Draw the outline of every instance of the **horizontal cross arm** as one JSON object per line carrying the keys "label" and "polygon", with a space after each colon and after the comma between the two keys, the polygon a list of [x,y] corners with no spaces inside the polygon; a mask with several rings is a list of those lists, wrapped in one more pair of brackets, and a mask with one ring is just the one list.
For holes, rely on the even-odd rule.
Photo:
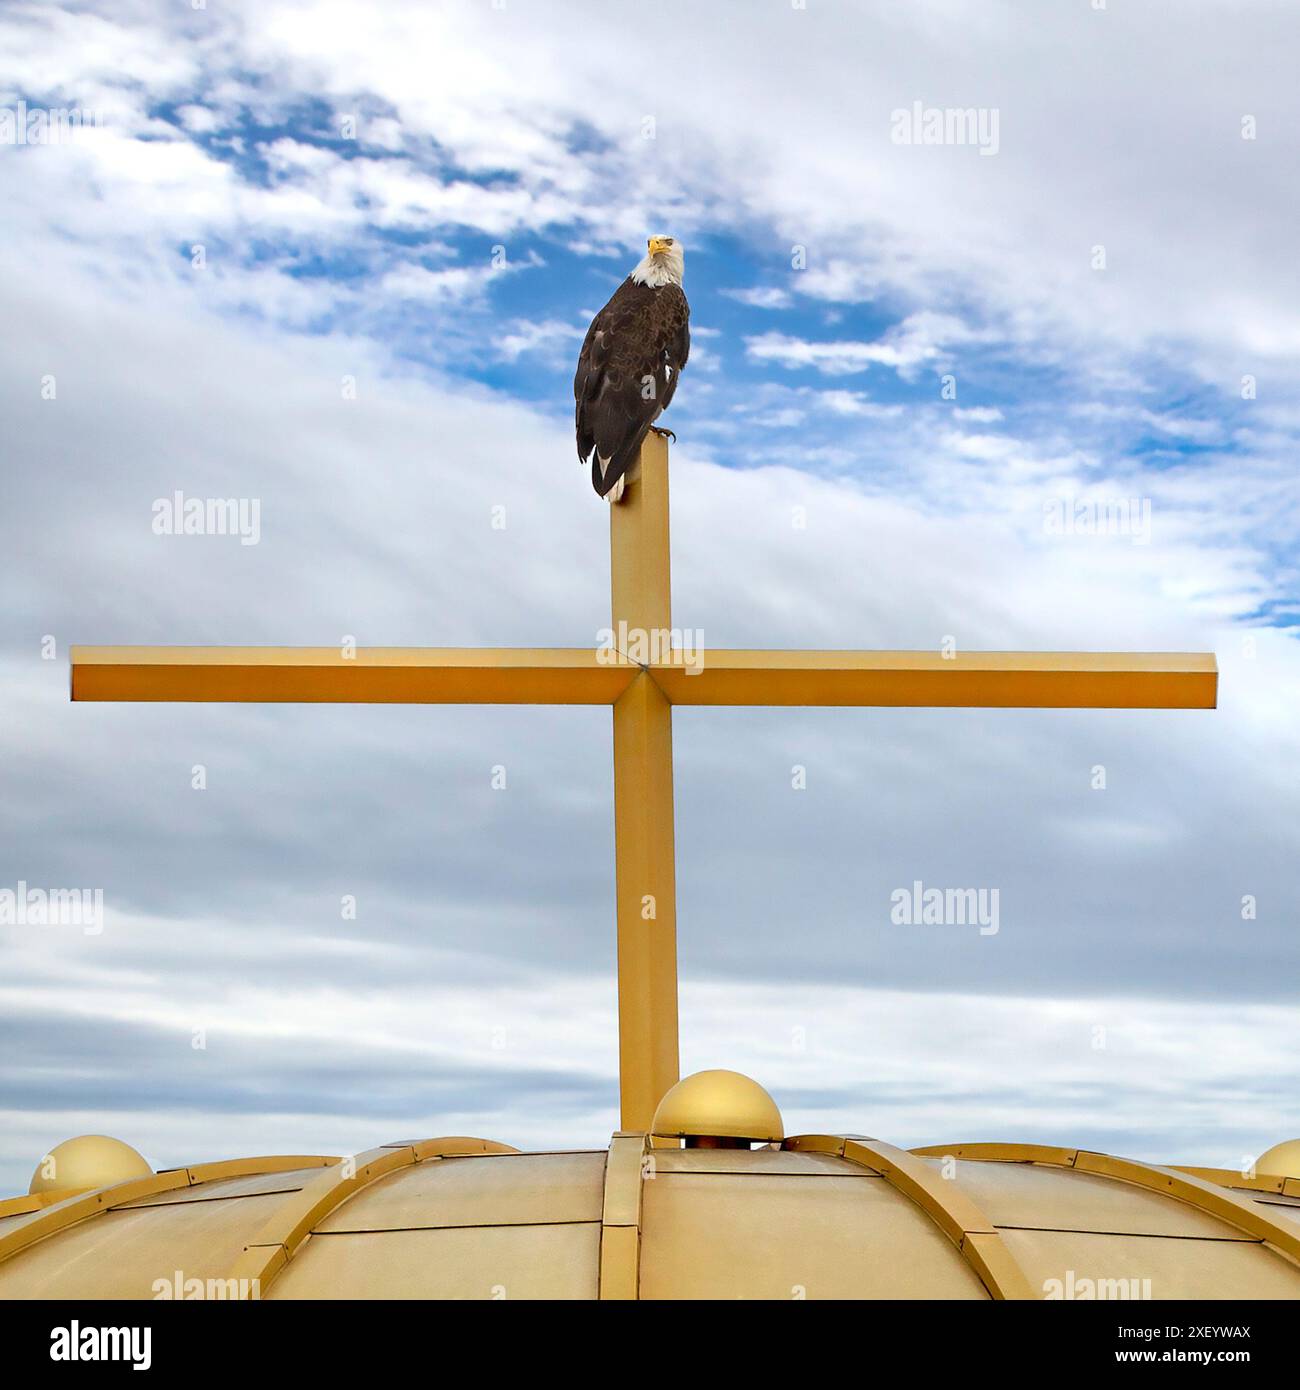
{"label": "horizontal cross arm", "polygon": [[577,649],[354,648],[240,647],[73,647],[71,658],[73,700],[122,701],[364,703],[614,704],[643,668],[674,705],[1118,708],[1214,708],[1217,696],[1217,667],[1212,653],[1046,653],[859,651],[690,651],[643,667],[612,652]]}
{"label": "horizontal cross arm", "polygon": [[674,705],[1091,708],[1214,708],[1217,696],[1217,665],[1211,653],[1011,652],[958,652],[947,658],[939,652],[894,651],[705,650],[674,654],[670,660],[647,668]]}
{"label": "horizontal cross arm", "polygon": [[71,650],[72,700],[81,701],[504,704],[565,704],[610,705],[628,688],[640,668],[610,653],[586,649],[370,648],[313,647],[206,647],[74,646]]}

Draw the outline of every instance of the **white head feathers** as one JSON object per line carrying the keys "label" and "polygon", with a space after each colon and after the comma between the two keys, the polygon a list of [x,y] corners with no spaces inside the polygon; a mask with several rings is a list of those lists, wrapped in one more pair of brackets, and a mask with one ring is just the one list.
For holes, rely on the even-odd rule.
{"label": "white head feathers", "polygon": [[648,254],[641,260],[631,274],[631,280],[657,289],[669,283],[681,286],[684,272],[684,257],[681,243],[673,238],[661,235],[648,238]]}

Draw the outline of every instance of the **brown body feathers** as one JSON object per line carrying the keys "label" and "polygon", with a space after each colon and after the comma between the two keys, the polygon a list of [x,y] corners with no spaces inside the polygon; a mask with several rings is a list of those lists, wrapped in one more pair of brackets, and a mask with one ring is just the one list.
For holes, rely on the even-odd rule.
{"label": "brown body feathers", "polygon": [[656,288],[627,278],[593,320],[582,347],[574,381],[577,456],[584,462],[591,457],[593,486],[599,496],[605,497],[635,461],[649,428],[670,402],[689,354],[689,306],[680,285],[671,282]]}

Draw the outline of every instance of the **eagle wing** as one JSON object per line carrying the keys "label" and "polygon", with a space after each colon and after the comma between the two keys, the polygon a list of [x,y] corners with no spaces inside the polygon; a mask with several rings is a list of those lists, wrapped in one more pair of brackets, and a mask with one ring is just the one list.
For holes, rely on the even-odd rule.
{"label": "eagle wing", "polygon": [[668,404],[676,390],[678,376],[689,355],[689,307],[680,286],[669,284],[656,289],[640,284],[627,278],[592,322],[583,344],[574,381],[576,445],[580,461],[591,459],[593,487],[601,497],[610,491],[636,458],[649,427]]}

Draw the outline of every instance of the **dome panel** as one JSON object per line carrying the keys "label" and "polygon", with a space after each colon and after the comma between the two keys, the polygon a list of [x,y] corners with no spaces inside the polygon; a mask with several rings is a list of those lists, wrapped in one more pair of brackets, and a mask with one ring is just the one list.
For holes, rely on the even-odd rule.
{"label": "dome panel", "polygon": [[504,1226],[513,1224],[601,1221],[606,1152],[590,1152],[438,1158],[405,1167],[383,1177],[331,1212],[315,1229],[322,1232],[349,1232],[466,1226]]}
{"label": "dome panel", "polygon": [[152,1299],[158,1279],[170,1281],[178,1269],[186,1279],[224,1279],[244,1246],[283,1198],[275,1194],[107,1211],[49,1235],[21,1253],[20,1257],[0,1263],[0,1300],[44,1298]]}
{"label": "dome panel", "polygon": [[[1070,1168],[1015,1162],[976,1162],[957,1160],[954,1180],[998,1226],[1180,1237],[1237,1238],[1241,1232],[1190,1205],[1132,1184]],[[940,1159],[927,1159],[934,1166],[941,1167]]]}
{"label": "dome panel", "polygon": [[842,1177],[755,1172],[737,1173],[662,1172],[644,1183],[639,1295],[648,1299],[792,1299],[881,1298],[983,1299],[989,1297],[980,1279],[930,1218],[886,1181],[861,1171]]}
{"label": "dome panel", "polygon": [[[1003,1229],[1002,1238],[1033,1284],[1045,1297],[1053,1292],[1052,1280],[1061,1286],[1060,1298],[1071,1287],[1078,1300],[1081,1280],[1107,1281],[1107,1298],[1160,1299],[1300,1299],[1300,1270],[1253,1239],[1189,1239],[1111,1235],[1061,1231]],[[1115,1281],[1124,1281],[1125,1292],[1115,1293]]]}
{"label": "dome panel", "polygon": [[457,1229],[412,1229],[362,1233],[313,1235],[266,1292],[266,1299],[596,1299],[599,1294],[600,1226],[599,1222],[542,1226],[479,1226]]}

